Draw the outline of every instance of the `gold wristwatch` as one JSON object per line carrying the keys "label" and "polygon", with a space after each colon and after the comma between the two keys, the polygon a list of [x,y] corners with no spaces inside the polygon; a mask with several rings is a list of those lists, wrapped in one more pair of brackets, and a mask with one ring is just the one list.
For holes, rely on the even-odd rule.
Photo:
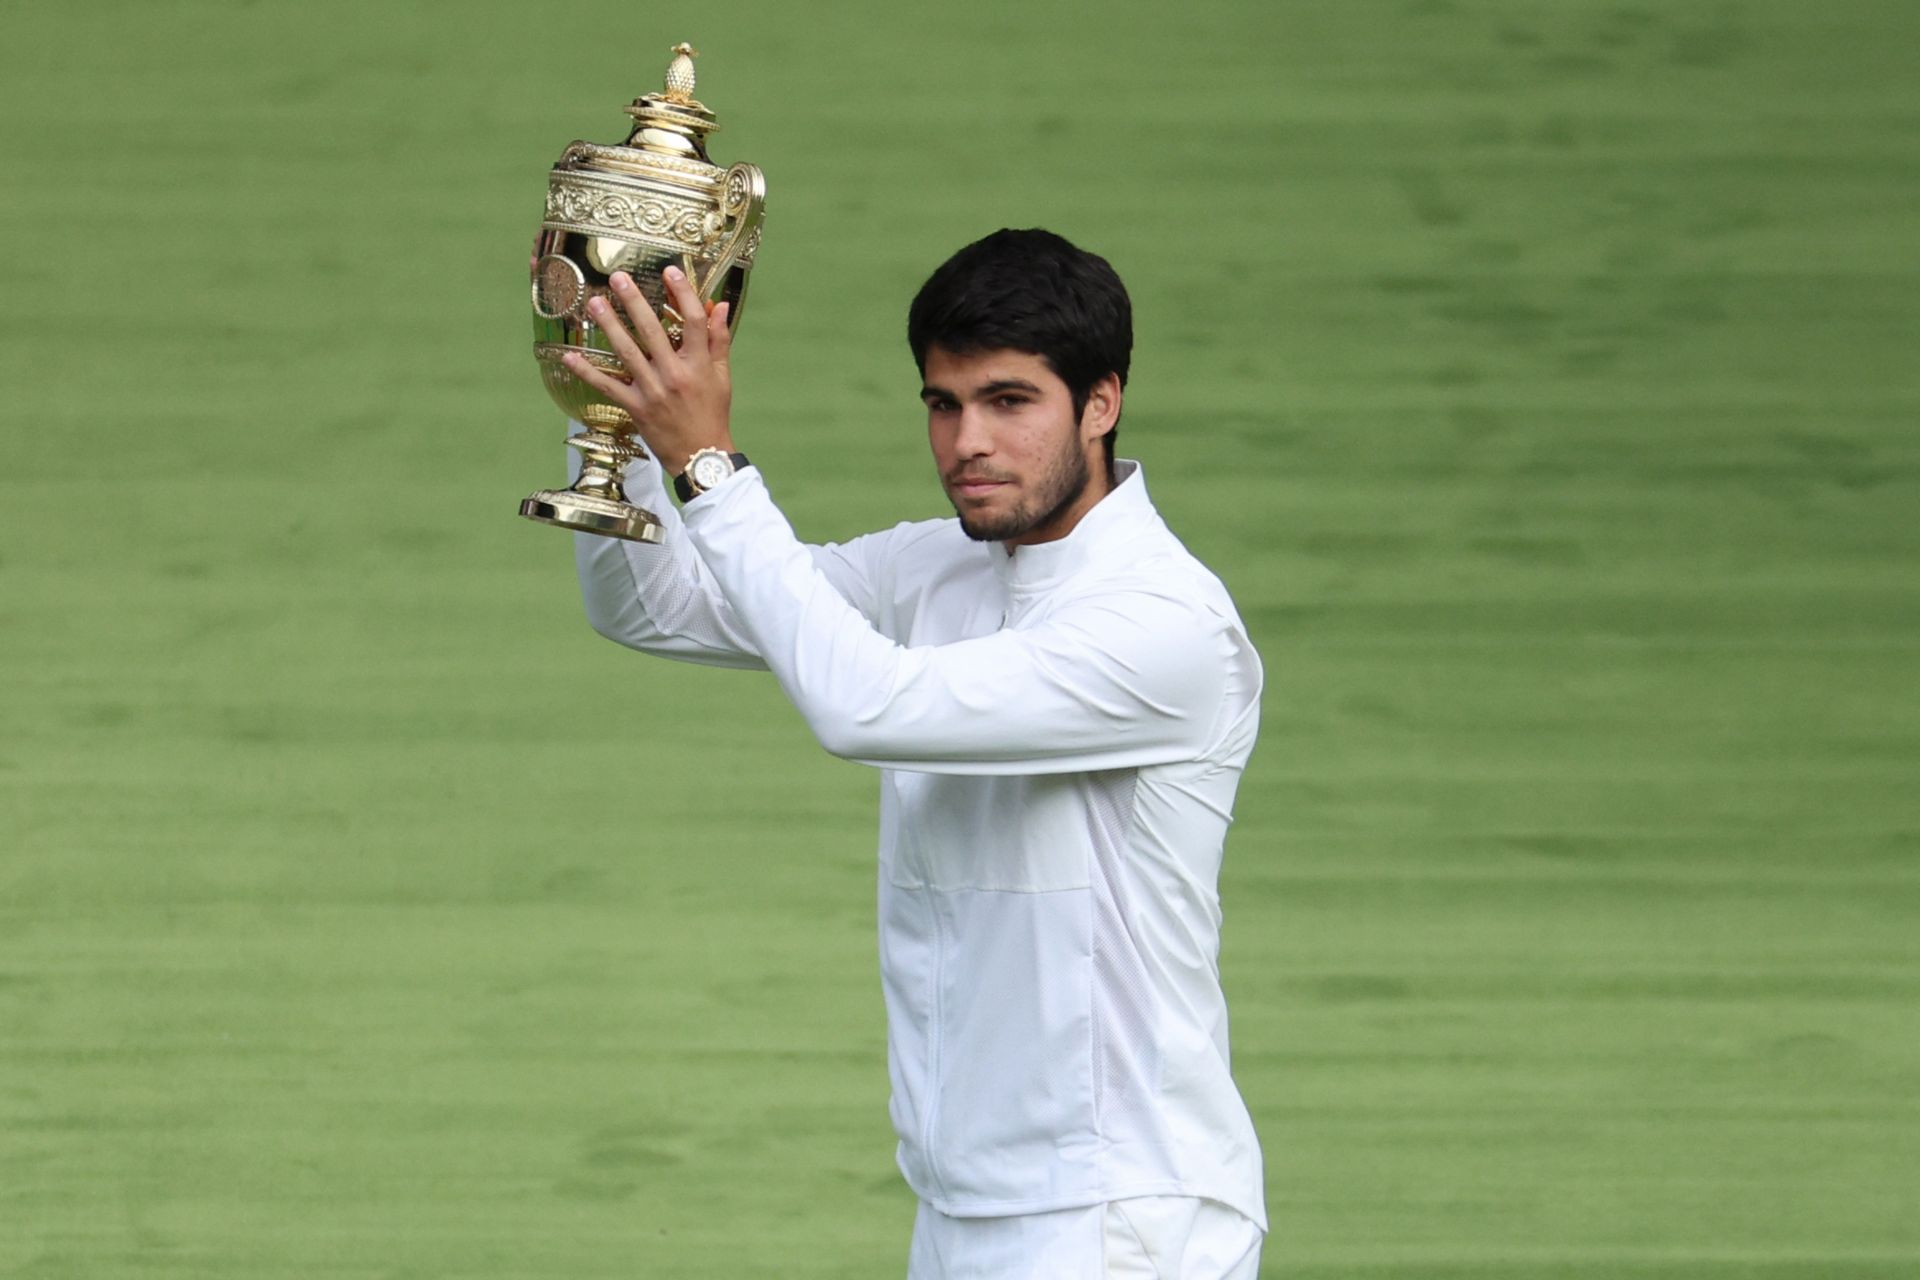
{"label": "gold wristwatch", "polygon": [[674,489],[680,501],[685,503],[721,483],[740,469],[750,464],[746,456],[740,453],[729,453],[717,448],[707,447],[692,453],[683,472],[674,478]]}

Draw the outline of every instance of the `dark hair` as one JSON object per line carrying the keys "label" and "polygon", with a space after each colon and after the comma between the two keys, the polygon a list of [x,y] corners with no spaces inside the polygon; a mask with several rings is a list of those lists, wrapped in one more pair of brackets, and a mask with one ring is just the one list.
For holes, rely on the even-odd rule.
{"label": "dark hair", "polygon": [[[1128,376],[1132,342],[1131,304],[1123,283],[1108,262],[1043,229],[1002,229],[959,250],[932,274],[912,301],[908,319],[908,340],[918,367],[924,377],[928,351],[935,344],[958,355],[1012,349],[1040,356],[1070,390],[1076,421],[1084,410],[1093,385],[1112,372],[1124,388]],[[1110,466],[1117,424],[1104,441]]]}

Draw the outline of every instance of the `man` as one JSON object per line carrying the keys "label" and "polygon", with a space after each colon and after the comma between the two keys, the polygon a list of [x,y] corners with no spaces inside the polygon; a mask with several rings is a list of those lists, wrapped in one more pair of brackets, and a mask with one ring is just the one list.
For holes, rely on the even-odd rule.
{"label": "man", "polygon": [[[770,669],[828,752],[881,768],[880,946],[898,1163],[921,1202],[911,1247],[910,1278],[1254,1277],[1265,1226],[1259,1146],[1228,1066],[1225,1007],[1218,979],[1218,870],[1235,791],[1257,730],[1261,667],[1227,593],[1154,513],[1139,466],[1111,456],[1132,345],[1130,300],[1108,263],[1045,231],[1002,231],[963,249],[931,276],[909,309],[909,342],[921,371],[932,455],[958,519],[909,523],[837,546],[802,545],[731,436],[727,307],[707,311],[679,271],[668,269],[665,289],[686,327],[677,351],[629,277],[611,279],[626,321],[602,298],[591,310],[631,376],[631,385],[571,357],[568,368],[631,412],[655,461],[630,476],[632,496],[668,522],[662,547],[577,537],[578,569],[592,626],[626,646],[693,662]],[[685,510],[672,515],[661,474],[672,476]]]}

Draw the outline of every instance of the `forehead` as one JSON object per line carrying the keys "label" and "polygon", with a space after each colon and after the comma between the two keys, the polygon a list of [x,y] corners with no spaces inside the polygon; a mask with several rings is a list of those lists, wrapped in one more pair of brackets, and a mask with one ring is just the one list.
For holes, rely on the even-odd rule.
{"label": "forehead", "polygon": [[1033,353],[1011,349],[998,349],[981,352],[956,353],[936,344],[928,348],[924,378],[927,385],[962,394],[970,389],[1000,382],[1027,382],[1046,391],[1058,389],[1064,393],[1065,385],[1043,357]]}

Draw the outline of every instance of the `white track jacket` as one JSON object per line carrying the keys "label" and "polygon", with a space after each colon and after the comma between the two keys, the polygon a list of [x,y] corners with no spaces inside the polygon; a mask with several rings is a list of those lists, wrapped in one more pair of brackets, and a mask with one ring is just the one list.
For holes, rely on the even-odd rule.
{"label": "white track jacket", "polygon": [[1260,1154],[1250,1117],[1230,1076],[1226,1010],[1218,977],[1218,874],[1237,785],[1256,736],[1262,668],[1226,590],[1175,538],[1153,508],[1138,464],[1120,462],[1120,482],[1063,540],[1016,549],[970,541],[952,518],[905,524],[840,545],[801,544],[751,467],[674,513],[656,465],[635,466],[628,490],[669,526],[661,547],[578,535],[575,552],[588,615],[597,632],[635,649],[696,663],[769,669],[829,752],[880,768],[879,941],[899,1165],[915,1193],[948,1216],[1015,1216],[1147,1195],[1205,1196],[1265,1225]]}

